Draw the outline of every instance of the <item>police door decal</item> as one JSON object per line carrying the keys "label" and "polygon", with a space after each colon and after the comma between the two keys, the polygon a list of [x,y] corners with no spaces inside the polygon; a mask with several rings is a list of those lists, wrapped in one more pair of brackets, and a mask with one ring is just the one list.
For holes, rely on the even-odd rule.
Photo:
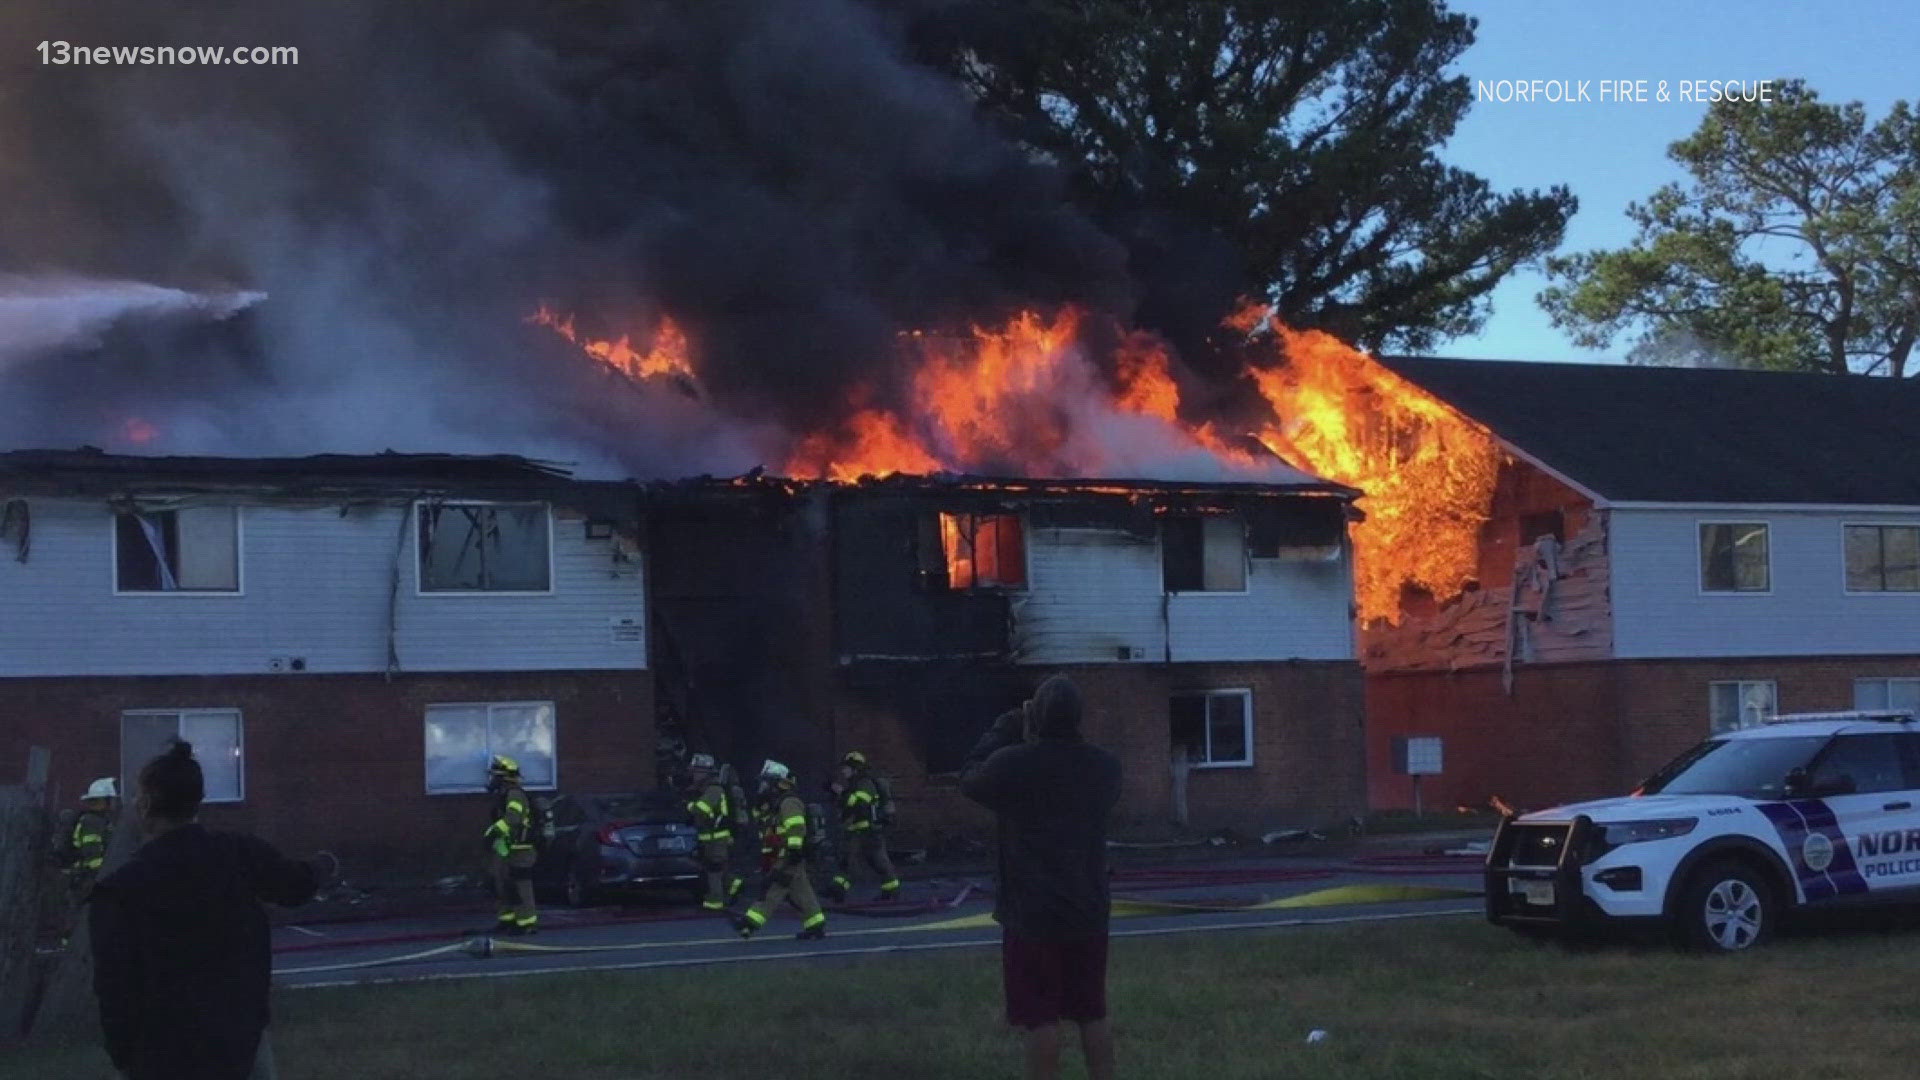
{"label": "police door decal", "polygon": [[1779,803],[1762,803],[1757,807],[1776,828],[1793,871],[1808,902],[1866,892],[1868,885],[1832,810],[1822,798]]}

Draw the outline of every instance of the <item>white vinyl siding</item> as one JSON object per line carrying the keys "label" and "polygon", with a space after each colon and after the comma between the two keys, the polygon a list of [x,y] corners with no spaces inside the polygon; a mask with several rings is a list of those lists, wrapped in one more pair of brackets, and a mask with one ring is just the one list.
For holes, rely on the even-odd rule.
{"label": "white vinyl siding", "polygon": [[1250,559],[1243,592],[1165,594],[1159,543],[1109,530],[1086,528],[1041,528],[1028,534],[1029,589],[1015,604],[1017,655],[1028,664],[1177,661],[1354,660],[1350,566],[1344,554],[1338,559]]}
{"label": "white vinyl siding", "polygon": [[558,509],[552,518],[552,593],[419,595],[415,524],[402,506],[341,509],[244,506],[239,569],[246,593],[115,595],[114,515],[99,501],[32,499],[32,551],[26,563],[0,557],[0,595],[7,599],[8,618],[0,621],[0,677],[72,675],[267,674],[276,658],[309,673],[386,671],[389,607],[393,603],[396,649],[403,672],[644,669],[646,609],[641,562],[636,554],[616,561],[616,539],[586,539],[583,519]]}
{"label": "white vinyl siding", "polygon": [[[1610,510],[1609,541],[1615,656],[1621,659],[1765,656],[1896,655],[1920,652],[1920,593],[1852,592],[1847,588],[1844,526],[1865,524],[1920,525],[1920,509],[1910,514],[1770,509],[1763,513],[1701,509]],[[1769,588],[1765,593],[1702,591],[1699,525],[1711,522],[1763,522],[1768,526]]]}

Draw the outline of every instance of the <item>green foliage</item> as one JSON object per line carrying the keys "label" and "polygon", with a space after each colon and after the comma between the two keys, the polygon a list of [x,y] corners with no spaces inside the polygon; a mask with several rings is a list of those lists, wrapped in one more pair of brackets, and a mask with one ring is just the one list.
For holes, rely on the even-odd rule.
{"label": "green foliage", "polygon": [[1127,243],[1145,288],[1141,318],[1180,337],[1182,319],[1209,330],[1240,295],[1266,298],[1295,325],[1322,327],[1367,346],[1422,349],[1483,324],[1488,292],[1511,271],[1556,246],[1576,203],[1566,189],[1498,194],[1479,176],[1443,164],[1435,154],[1470,106],[1469,80],[1446,70],[1473,41],[1475,23],[1436,0],[973,0],[917,26],[925,53],[966,83],[985,111],[1033,148],[1069,170],[1076,198]]}
{"label": "green foliage", "polygon": [[1731,363],[1741,367],[1905,375],[1920,326],[1920,121],[1908,103],[1899,101],[1880,122],[1869,126],[1863,105],[1825,105],[1805,83],[1793,80],[1772,103],[1716,102],[1697,131],[1669,148],[1669,156],[1688,171],[1689,183],[1667,185],[1627,211],[1640,230],[1632,246],[1548,260],[1555,285],[1539,297],[1544,309],[1583,346],[1605,348],[1621,333],[1638,332],[1632,360],[1657,363]]}

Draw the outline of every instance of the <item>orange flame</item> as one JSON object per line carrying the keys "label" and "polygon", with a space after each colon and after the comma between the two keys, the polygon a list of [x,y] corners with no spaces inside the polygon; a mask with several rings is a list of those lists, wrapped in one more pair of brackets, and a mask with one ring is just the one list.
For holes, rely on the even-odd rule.
{"label": "orange flame", "polygon": [[670,316],[662,316],[655,330],[649,349],[643,352],[634,346],[629,335],[622,334],[617,340],[585,338],[578,332],[573,315],[559,313],[543,303],[528,320],[537,325],[547,326],[600,362],[636,380],[676,377],[692,382],[696,376],[690,360],[691,348],[684,331]]}
{"label": "orange flame", "polygon": [[1442,602],[1458,596],[1477,573],[1480,529],[1490,517],[1495,486],[1504,455],[1489,432],[1361,352],[1320,331],[1293,331],[1276,320],[1267,320],[1280,362],[1248,369],[1277,418],[1259,436],[1276,453],[1324,477],[1361,489],[1366,520],[1354,526],[1356,594],[1362,620],[1398,621],[1404,589],[1412,585]]}

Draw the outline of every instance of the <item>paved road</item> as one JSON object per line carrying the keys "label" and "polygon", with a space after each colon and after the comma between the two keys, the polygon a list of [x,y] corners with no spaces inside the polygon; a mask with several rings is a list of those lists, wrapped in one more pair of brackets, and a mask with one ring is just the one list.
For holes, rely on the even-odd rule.
{"label": "paved road", "polygon": [[[724,920],[679,908],[646,907],[543,911],[541,934],[519,939],[463,939],[463,920],[443,917],[278,928],[275,934],[275,977],[282,986],[313,987],[436,979],[494,977],[586,970],[618,970],[892,954],[996,945],[1000,934],[988,915],[992,904],[977,885],[951,880],[911,883],[902,901],[831,910],[826,940],[797,942],[798,917],[784,911],[752,942],[738,939]],[[1387,866],[1287,861],[1126,870],[1116,876],[1115,937],[1265,930],[1325,923],[1477,914],[1478,871],[1466,862]],[[486,921],[483,900],[464,924]]]}

